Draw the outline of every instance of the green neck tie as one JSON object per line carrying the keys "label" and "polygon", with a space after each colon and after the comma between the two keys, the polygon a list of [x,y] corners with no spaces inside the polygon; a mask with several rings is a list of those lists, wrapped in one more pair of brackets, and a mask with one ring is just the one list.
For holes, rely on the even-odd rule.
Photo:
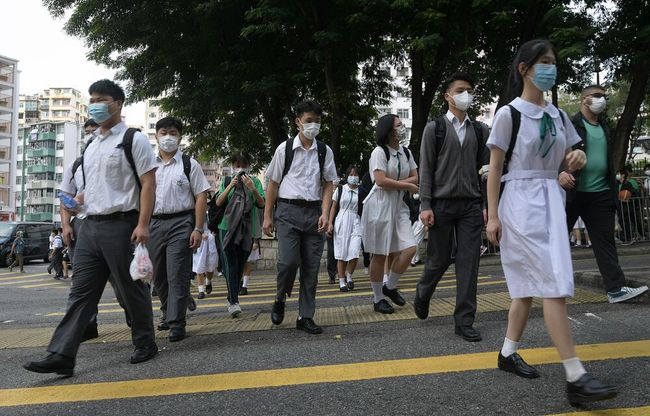
{"label": "green neck tie", "polygon": [[[545,158],[548,154],[555,143],[557,134],[556,128],[552,118],[548,113],[544,112],[540,125],[540,138],[541,142],[537,153],[542,152],[542,157]],[[551,136],[550,143],[544,151],[543,149],[545,146],[547,134],[549,131]]]}

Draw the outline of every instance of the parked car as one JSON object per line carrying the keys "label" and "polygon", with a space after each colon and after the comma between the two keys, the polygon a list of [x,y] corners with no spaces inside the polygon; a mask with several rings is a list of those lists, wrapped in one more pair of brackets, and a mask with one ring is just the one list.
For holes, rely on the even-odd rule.
{"label": "parked car", "polygon": [[11,252],[11,248],[17,232],[22,230],[25,246],[24,257],[25,261],[32,260],[42,260],[49,263],[48,255],[49,251],[49,237],[55,224],[50,223],[26,222],[0,222],[0,267],[7,267],[12,262]]}

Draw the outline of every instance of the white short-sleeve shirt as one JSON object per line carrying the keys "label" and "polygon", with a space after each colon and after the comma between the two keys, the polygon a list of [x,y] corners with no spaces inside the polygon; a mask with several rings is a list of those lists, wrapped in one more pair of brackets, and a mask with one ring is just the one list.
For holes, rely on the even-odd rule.
{"label": "white short-sleeve shirt", "polygon": [[59,188],[61,191],[70,195],[75,196],[83,191],[83,173],[80,165],[74,173],[74,175],[72,171],[75,161],[66,167],[63,174],[63,178]]}
{"label": "white short-sleeve shirt", "polygon": [[358,209],[358,187],[353,189],[347,184],[341,186],[337,186],[333,194],[333,202],[336,202],[339,198],[339,191],[343,191],[340,198],[339,212],[348,211],[354,212],[356,213]]}
{"label": "white short-sleeve shirt", "polygon": [[[517,97],[510,104],[521,112],[521,121],[516,143],[508,167],[509,172],[520,170],[558,170],[558,161],[562,161],[567,151],[581,140],[572,123],[566,113],[562,114],[553,104],[547,102],[545,107],[541,107]],[[491,149],[495,147],[507,152],[510,143],[512,128],[511,110],[507,105],[498,110],[495,116],[487,145]],[[540,126],[542,117],[545,112],[551,116],[556,129],[555,143],[545,158],[540,151]],[[545,140],[552,140],[549,133]]]}
{"label": "white short-sleeve shirt", "polygon": [[371,154],[369,164],[371,180],[375,182],[374,172],[378,170],[383,171],[387,177],[396,180],[402,180],[408,178],[411,173],[409,172],[418,168],[411,151],[410,157],[407,157],[403,148],[395,149],[389,146],[386,146],[389,152],[390,160],[387,160],[385,152],[381,146],[377,146]]}
{"label": "white short-sleeve shirt", "polygon": [[[85,150],[83,167],[86,180],[84,194],[84,203],[87,215],[102,215],[139,209],[139,198],[140,194],[134,173],[126,158],[124,151],[120,146],[127,128],[124,122],[120,122],[102,136],[98,128],[94,133],[95,137]],[[156,168],[156,162],[147,136],[140,132],[136,132],[133,139],[132,153],[136,168],[138,177],[142,177],[146,173]]]}
{"label": "white short-sleeve shirt", "polygon": [[[306,150],[302,145],[298,135],[293,140],[294,157],[289,171],[286,176],[282,177],[285,161],[286,140],[277,147],[272,160],[267,169],[267,178],[280,184],[278,197],[288,199],[300,199],[308,201],[314,201],[321,200],[322,188],[320,166],[318,160],[318,153],[316,140],[312,141],[312,146]],[[326,145],[326,155],[324,163],[323,176],[324,181],[331,182],[338,178],[337,176],[332,149]]]}
{"label": "white short-sleeve shirt", "polygon": [[172,214],[194,209],[195,205],[195,196],[210,189],[210,186],[198,162],[192,158],[190,159],[191,163],[190,182],[185,175],[181,152],[177,151],[173,158],[166,162],[159,156],[156,156],[157,165],[156,176],[156,199],[153,215],[166,214]]}

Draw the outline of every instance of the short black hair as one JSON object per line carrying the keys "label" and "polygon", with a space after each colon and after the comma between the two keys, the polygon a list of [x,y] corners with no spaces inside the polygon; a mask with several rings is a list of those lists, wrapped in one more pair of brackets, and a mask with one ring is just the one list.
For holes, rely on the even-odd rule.
{"label": "short black hair", "polygon": [[377,145],[382,146],[388,145],[390,140],[393,129],[394,120],[398,117],[393,114],[386,114],[379,118],[376,127],[375,132],[375,136]]}
{"label": "short black hair", "polygon": [[357,166],[353,164],[351,165],[349,165],[346,171],[346,180],[353,170],[355,170],[359,176],[359,170]]}
{"label": "short black hair", "polygon": [[467,81],[473,89],[475,87],[475,83],[473,77],[471,77],[468,73],[462,72],[454,72],[450,77],[445,80],[445,91],[448,91],[452,84],[456,81]]}
{"label": "short black hair", "polygon": [[595,89],[606,91],[606,88],[601,85],[596,84],[592,84],[587,86],[582,89],[582,94],[581,92],[582,97],[585,97],[587,92],[590,90]]}
{"label": "short black hair", "polygon": [[95,127],[99,127],[98,123],[93,120],[95,119],[89,119],[84,123],[83,127],[85,128],[90,126]]}
{"label": "short black hair", "polygon": [[169,128],[173,127],[177,129],[180,134],[182,134],[183,124],[181,120],[177,118],[171,116],[167,116],[158,120],[155,127],[157,132],[163,128]]}
{"label": "short black hair", "polygon": [[237,164],[241,166],[250,166],[250,159],[248,155],[246,153],[242,152],[236,152],[230,157],[230,161],[232,165]]}
{"label": "short black hair", "polygon": [[311,112],[317,115],[322,116],[323,110],[320,104],[315,101],[311,100],[306,100],[297,104],[295,108],[296,114],[299,118],[305,113]]}
{"label": "short black hair", "polygon": [[125,102],[125,94],[123,89],[117,84],[113,81],[108,79],[103,79],[93,83],[89,88],[88,92],[91,96],[94,92],[95,93],[103,94],[111,96],[113,100]]}
{"label": "short black hair", "polygon": [[56,235],[57,233],[58,235],[58,229],[56,228],[54,228],[50,231]]}

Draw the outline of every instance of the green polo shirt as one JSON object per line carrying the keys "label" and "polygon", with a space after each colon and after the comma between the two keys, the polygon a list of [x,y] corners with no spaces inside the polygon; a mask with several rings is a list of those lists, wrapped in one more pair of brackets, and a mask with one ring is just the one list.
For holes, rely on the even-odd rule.
{"label": "green polo shirt", "polygon": [[[257,235],[260,221],[258,217],[260,211],[257,207],[255,199],[252,192],[247,189],[247,192],[253,204],[251,215],[252,223],[252,234],[253,236]],[[258,192],[262,198],[265,198],[265,195],[262,184],[258,178],[253,176],[250,176]],[[226,231],[228,230],[228,223],[227,218],[225,215],[217,228],[221,230]],[[219,189],[219,194],[223,193],[225,190],[224,182],[222,182]],[[230,192],[227,198],[227,201],[230,201],[234,192],[234,187]]]}
{"label": "green polo shirt", "polygon": [[587,163],[580,173],[580,177],[576,189],[579,192],[601,192],[609,189],[609,185],[607,182],[607,171],[608,167],[607,152],[607,142],[603,128],[599,125],[593,125],[584,119],[583,121],[586,131],[586,153]]}

